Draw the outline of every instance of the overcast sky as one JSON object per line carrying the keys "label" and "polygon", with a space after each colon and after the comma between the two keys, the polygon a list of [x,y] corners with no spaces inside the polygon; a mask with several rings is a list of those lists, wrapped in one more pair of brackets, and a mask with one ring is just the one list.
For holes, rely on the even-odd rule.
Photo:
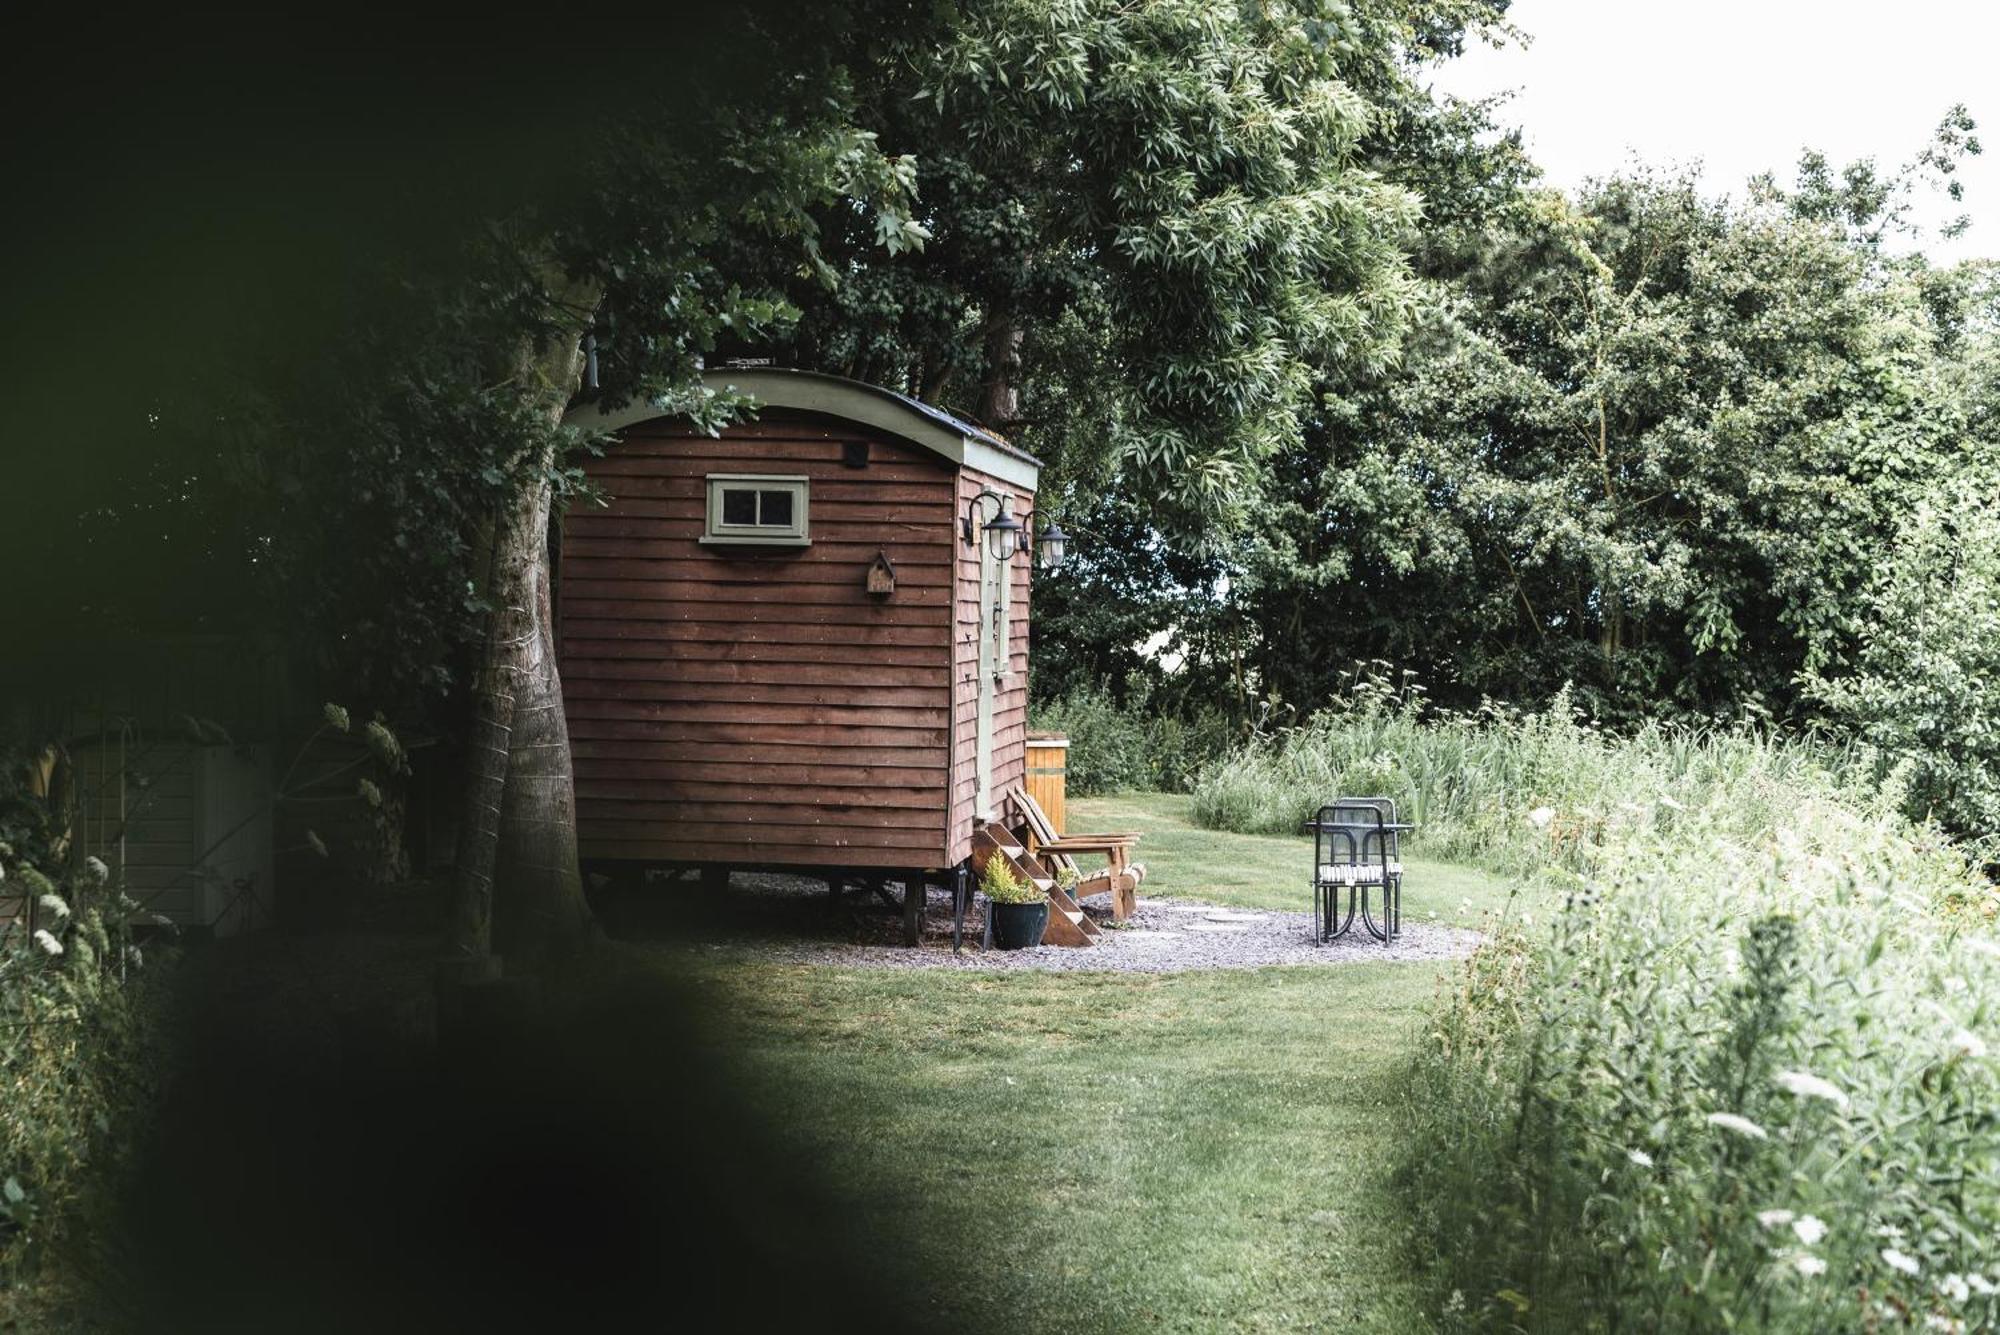
{"label": "overcast sky", "polygon": [[[1653,164],[1700,164],[1708,191],[1740,195],[1745,177],[1772,168],[1786,181],[1802,148],[1817,147],[1836,163],[1867,156],[1892,169],[1916,156],[1951,103],[1966,103],[1989,150],[1960,169],[1973,228],[1957,243],[1924,240],[1934,259],[2000,255],[2000,0],[1899,0],[1892,4],[1829,0],[1684,0],[1676,4],[1622,0],[1516,0],[1509,17],[1532,40],[1495,51],[1478,45],[1436,74],[1437,86],[1465,97],[1515,89],[1499,118],[1524,129],[1529,153],[1560,186],[1615,171],[1636,156]],[[1917,217],[1933,226],[1953,214],[1948,200],[1920,196]]]}

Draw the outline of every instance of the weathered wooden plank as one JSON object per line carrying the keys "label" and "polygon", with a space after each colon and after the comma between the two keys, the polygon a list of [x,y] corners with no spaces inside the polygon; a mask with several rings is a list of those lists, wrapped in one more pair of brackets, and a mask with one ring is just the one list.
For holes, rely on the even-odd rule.
{"label": "weathered wooden plank", "polygon": [[935,725],[942,726],[945,692],[931,687],[890,686],[866,679],[854,684],[810,683],[761,684],[670,681],[651,679],[610,679],[566,672],[563,682],[566,699],[577,701],[592,700],[642,701],[667,704],[749,706],[787,705],[876,710],[886,708],[927,710],[936,716]]}
{"label": "weathered wooden plank", "polygon": [[632,840],[669,839],[735,847],[747,854],[765,840],[777,845],[827,850],[855,848],[896,849],[919,852],[940,847],[943,833],[927,820],[924,830],[889,828],[810,826],[781,822],[758,824],[737,819],[718,821],[634,821],[579,814],[578,840]]}
{"label": "weathered wooden plank", "polygon": [[606,510],[571,516],[565,523],[565,533],[584,538],[634,537],[687,542],[693,551],[706,552],[720,559],[776,559],[789,552],[795,560],[826,544],[846,544],[873,549],[900,544],[929,548],[928,559],[943,560],[954,533],[949,523],[897,516],[823,517],[814,511],[810,523],[812,546],[797,548],[764,548],[700,543],[705,531],[703,510],[691,503],[627,501]]}
{"label": "weathered wooden plank", "polygon": [[[871,470],[801,469],[790,473],[811,478],[810,503],[816,516],[823,506],[864,506],[872,509],[917,506],[951,508],[952,494],[948,482],[940,478],[896,480]],[[611,498],[686,499],[705,506],[710,472],[759,470],[675,467],[670,471],[636,469],[621,475],[589,470]]]}
{"label": "weathered wooden plank", "polygon": [[797,581],[790,578],[723,582],[699,580],[596,579],[575,570],[562,586],[565,600],[600,600],[614,605],[723,603],[756,607],[826,606],[845,609],[848,616],[865,617],[887,608],[923,608],[926,625],[938,621],[948,596],[944,588],[899,585],[894,593],[885,597],[871,596],[864,587],[865,564],[853,563],[842,581]]}
{"label": "weathered wooden plank", "polygon": [[681,799],[662,800],[598,799],[589,804],[588,819],[596,829],[615,822],[633,822],[681,828],[700,827],[756,829],[779,832],[793,842],[815,842],[827,832],[845,832],[843,837],[855,840],[906,842],[899,836],[914,833],[920,842],[936,843],[941,835],[938,824],[941,807],[917,808],[855,803],[835,806],[812,803],[706,802]]}
{"label": "weathered wooden plank", "polygon": [[683,755],[595,756],[577,758],[575,772],[579,781],[669,783],[683,780],[733,786],[821,784],[839,788],[909,787],[930,790],[937,788],[945,775],[942,764],[903,763],[903,752],[894,751],[881,763],[845,764],[789,756],[783,761],[767,761],[754,757],[717,760],[708,748],[685,743]]}
{"label": "weathered wooden plank", "polygon": [[[712,640],[678,639],[666,643],[658,639],[594,639],[566,635],[561,638],[563,660],[619,660],[662,663],[725,664],[811,668],[828,665],[875,665],[898,670],[936,667],[940,655],[934,645],[895,646],[834,643],[775,644],[750,642],[727,638]],[[784,679],[795,680],[811,673],[795,673]]]}
{"label": "weathered wooden plank", "polygon": [[563,616],[589,620],[621,619],[633,622],[770,622],[781,619],[800,626],[914,626],[931,630],[934,642],[943,645],[934,609],[893,600],[872,604],[795,601],[784,603],[749,599],[673,601],[615,598],[572,597],[563,597]]}
{"label": "weathered wooden plank", "polygon": [[852,703],[833,705],[746,702],[722,700],[706,701],[576,698],[565,701],[569,718],[573,721],[646,721],[662,723],[712,722],[721,726],[784,724],[799,727],[838,727],[843,735],[851,727],[917,729],[943,736],[944,714],[943,709],[877,704],[863,695]]}
{"label": "weathered wooden plank", "polygon": [[[756,589],[770,584],[772,571],[770,564],[718,559],[706,551],[679,559],[644,559],[573,550],[575,546],[592,546],[579,538],[566,544],[562,555],[564,589],[569,590],[586,580],[608,585],[628,583],[683,583]],[[781,566],[786,583],[795,585],[829,585],[861,587],[860,573],[872,558],[872,552],[867,559],[790,561]],[[905,560],[898,549],[888,548],[887,553],[896,566],[898,598],[910,587],[936,591],[948,601],[950,584],[949,568],[941,564]]]}
{"label": "weathered wooden plank", "polygon": [[[836,735],[814,733],[791,723],[726,723],[699,721],[615,719],[583,717],[573,721],[572,736],[580,740],[673,741],[728,743],[757,743],[779,748],[821,746],[837,740],[840,747],[871,748],[902,748],[929,753],[923,760],[942,763],[945,750],[944,732],[939,728],[842,726]],[[774,760],[782,757],[774,750],[767,757]]]}
{"label": "weathered wooden plank", "polygon": [[[933,627],[898,625],[800,625],[772,622],[645,621],[611,617],[588,618],[565,613],[562,627],[564,647],[576,640],[625,640],[675,644],[701,642],[741,645],[823,645],[925,647],[940,657],[944,648]],[[662,648],[658,652],[675,652]]]}
{"label": "weathered wooden plank", "polygon": [[696,561],[719,572],[731,570],[761,577],[773,568],[797,569],[871,561],[878,550],[889,549],[901,572],[905,565],[945,572],[950,568],[942,547],[930,542],[889,542],[878,534],[864,535],[853,541],[839,541],[816,531],[811,547],[762,549],[744,547],[720,548],[699,544],[699,532],[691,525],[677,537],[661,531],[667,521],[652,519],[622,519],[605,517],[587,526],[567,526],[562,541],[564,561],[577,553],[589,558],[622,557],[630,559]]}
{"label": "weathered wooden plank", "polygon": [[[893,487],[932,488],[951,494],[949,475],[938,466],[910,460],[873,458],[866,469],[849,469],[840,463],[843,444],[774,442],[770,454],[724,454],[711,449],[687,448],[650,443],[616,451],[591,465],[588,473],[606,489],[615,489],[634,479],[703,479],[715,472],[800,474],[815,481],[858,487],[873,484]],[[577,508],[595,505],[593,499],[574,502]]]}
{"label": "weathered wooden plank", "polygon": [[[935,533],[940,543],[952,537],[952,506],[942,498],[939,503],[906,502],[886,504],[823,500],[814,495],[808,503],[810,526],[815,533],[825,530],[900,527],[921,528]],[[607,518],[651,517],[670,521],[693,520],[698,526],[706,516],[705,501],[700,495],[683,498],[654,497],[627,492],[609,497],[607,505],[569,514],[565,524],[584,524],[601,516]]]}
{"label": "weathered wooden plank", "polygon": [[802,743],[786,745],[781,752],[754,742],[732,742],[725,739],[705,738],[692,740],[609,736],[600,737],[580,736],[573,739],[572,754],[579,760],[641,761],[674,764],[708,761],[746,765],[877,766],[931,770],[943,774],[946,756],[945,748],[893,744],[864,746],[847,743]]}
{"label": "weathered wooden plank", "polygon": [[937,812],[943,805],[943,788],[935,783],[908,786],[912,780],[928,776],[931,771],[878,769],[874,772],[882,776],[873,782],[857,782],[835,767],[786,766],[805,777],[782,786],[766,780],[751,782],[725,768],[686,766],[653,766],[651,775],[604,777],[595,769],[579,770],[576,780],[577,795],[602,803],[672,801],[730,804],[769,805],[780,787],[811,796],[811,805],[831,810],[876,807]]}
{"label": "weathered wooden plank", "polygon": [[926,850],[780,844],[766,841],[711,842],[659,839],[602,839],[580,840],[580,854],[587,859],[798,867],[804,869],[864,869],[901,870],[942,868],[957,860],[948,856],[940,844]]}
{"label": "weathered wooden plank", "polygon": [[[869,663],[796,664],[725,660],[697,660],[677,655],[637,658],[566,655],[561,668],[565,683],[584,680],[645,681],[697,684],[765,686],[776,685],[847,692],[857,687],[892,690],[922,688],[947,699],[950,685],[948,669],[940,666]],[[800,666],[812,667],[812,672],[800,672]]]}

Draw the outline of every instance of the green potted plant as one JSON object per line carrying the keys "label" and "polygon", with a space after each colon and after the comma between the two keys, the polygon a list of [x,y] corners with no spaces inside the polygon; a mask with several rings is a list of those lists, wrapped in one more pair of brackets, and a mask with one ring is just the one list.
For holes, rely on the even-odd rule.
{"label": "green potted plant", "polygon": [[979,887],[988,899],[994,945],[1003,951],[1039,945],[1047,926],[1050,902],[1046,893],[1031,881],[1024,880],[1002,856],[992,856],[986,862],[979,873]]}

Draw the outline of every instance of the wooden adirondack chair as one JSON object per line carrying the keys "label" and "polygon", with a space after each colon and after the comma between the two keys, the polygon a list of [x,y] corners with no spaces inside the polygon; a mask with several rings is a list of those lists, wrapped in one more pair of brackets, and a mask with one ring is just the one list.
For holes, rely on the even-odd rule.
{"label": "wooden adirondack chair", "polygon": [[[1076,901],[1097,893],[1110,893],[1114,921],[1126,921],[1136,910],[1136,888],[1146,875],[1144,864],[1130,861],[1130,855],[1141,837],[1135,833],[1058,835],[1035,798],[1017,785],[1004,794],[1023,821],[1027,853],[1052,868],[1066,868],[1076,873],[1079,878],[1072,891]],[[1108,865],[1105,869],[1086,876],[1076,860],[1080,858],[1102,857]]]}

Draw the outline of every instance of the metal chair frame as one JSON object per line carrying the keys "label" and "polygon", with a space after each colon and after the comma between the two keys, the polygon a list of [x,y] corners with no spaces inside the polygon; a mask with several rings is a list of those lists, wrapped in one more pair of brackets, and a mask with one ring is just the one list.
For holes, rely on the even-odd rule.
{"label": "metal chair frame", "polygon": [[[1342,937],[1352,928],[1357,912],[1368,934],[1387,945],[1400,935],[1402,924],[1399,834],[1413,827],[1398,821],[1394,800],[1385,797],[1367,798],[1342,797],[1321,807],[1305,828],[1315,834],[1312,879],[1315,939],[1321,944]],[[1370,907],[1370,890],[1378,885],[1382,891],[1382,920],[1378,925]],[[1339,866],[1356,868],[1352,875],[1343,878],[1327,877],[1326,868]],[[1349,893],[1345,917],[1339,917],[1339,892],[1344,886]]]}

